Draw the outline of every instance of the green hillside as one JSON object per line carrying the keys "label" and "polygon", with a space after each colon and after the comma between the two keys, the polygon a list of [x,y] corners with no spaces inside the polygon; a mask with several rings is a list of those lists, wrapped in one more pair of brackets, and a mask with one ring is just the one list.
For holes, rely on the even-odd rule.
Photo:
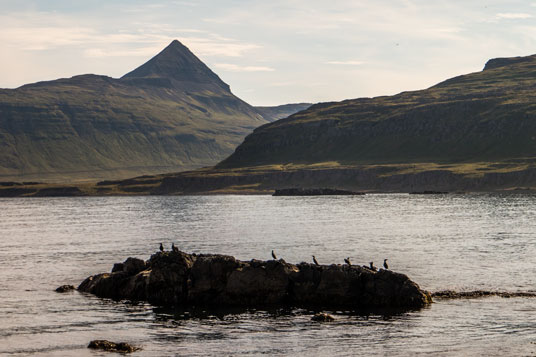
{"label": "green hillside", "polygon": [[341,102],[317,104],[288,118],[257,128],[236,150],[231,156],[218,165],[219,168],[236,168],[252,166],[289,164],[302,165],[329,163],[340,165],[431,163],[452,163],[493,162],[509,160],[532,161],[536,156],[536,56],[490,60],[483,71],[453,78],[425,90],[400,93],[394,96],[354,99]]}
{"label": "green hillside", "polygon": [[170,45],[148,62],[119,79],[95,75],[86,75],[27,85],[11,90],[0,90],[0,181],[15,180],[37,180],[60,181],[127,177],[144,174],[180,171],[214,164],[230,154],[246,135],[256,127],[267,122],[255,109],[232,94],[228,86],[185,47],[177,41],[173,41]]}

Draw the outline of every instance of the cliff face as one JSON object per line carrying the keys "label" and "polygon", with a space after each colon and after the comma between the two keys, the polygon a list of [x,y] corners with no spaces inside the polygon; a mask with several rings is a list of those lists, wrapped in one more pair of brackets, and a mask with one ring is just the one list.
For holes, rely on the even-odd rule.
{"label": "cliff face", "polygon": [[48,180],[65,181],[75,179],[121,178],[144,174],[179,171],[213,164],[225,157],[256,127],[267,122],[255,109],[232,94],[228,86],[184,46],[177,41],[173,42],[149,62],[119,79],[95,75],[82,75],[71,78],[26,85],[14,90],[0,90],[0,181],[15,180]]}
{"label": "cliff face", "polygon": [[231,156],[217,166],[221,168],[234,168],[263,165],[290,164],[312,164],[332,161],[344,164],[392,164],[425,162],[448,163],[471,162],[487,162],[536,157],[536,56],[509,59],[498,59],[489,61],[484,71],[450,79],[426,90],[401,93],[395,96],[347,100],[342,102],[317,104],[286,119],[261,126],[248,136]]}
{"label": "cliff face", "polygon": [[296,265],[279,260],[264,261],[254,260],[247,262],[237,260],[231,256],[217,255],[192,255],[180,252],[161,252],[153,255],[148,262],[133,258],[127,259],[124,263],[116,264],[111,274],[100,274],[88,278],[77,287],[80,291],[92,293],[98,296],[119,299],[141,300],[160,305],[235,307],[279,306],[283,305],[298,306],[361,308],[368,307],[388,307],[419,308],[431,302],[430,294],[423,291],[405,275],[386,270],[373,271],[361,266],[317,265],[303,263]]}

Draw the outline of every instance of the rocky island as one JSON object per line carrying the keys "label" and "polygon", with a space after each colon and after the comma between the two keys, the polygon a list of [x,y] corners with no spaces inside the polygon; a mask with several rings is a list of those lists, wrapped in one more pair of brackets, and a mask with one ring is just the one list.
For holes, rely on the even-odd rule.
{"label": "rocky island", "polygon": [[405,275],[388,270],[373,271],[366,267],[355,265],[318,265],[306,263],[290,264],[281,259],[265,261],[256,260],[240,261],[231,256],[212,254],[190,254],[178,251],[154,253],[147,262],[137,258],[129,258],[123,263],[115,264],[111,273],[98,274],[87,278],[78,287],[79,291],[95,294],[100,297],[121,300],[147,301],[152,304],[170,306],[244,307],[287,306],[325,308],[338,307],[351,309],[368,308],[419,308],[431,303],[431,296]]}

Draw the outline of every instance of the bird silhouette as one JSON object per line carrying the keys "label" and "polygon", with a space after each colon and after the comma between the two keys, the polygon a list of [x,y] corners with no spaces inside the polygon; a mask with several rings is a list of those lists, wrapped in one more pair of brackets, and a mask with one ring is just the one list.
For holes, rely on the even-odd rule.
{"label": "bird silhouette", "polygon": [[384,261],[383,265],[386,270],[390,268],[389,267],[387,261],[389,259],[384,259]]}
{"label": "bird silhouette", "polygon": [[277,260],[277,258],[274,252],[274,250],[272,250],[271,254],[273,259],[276,260]]}
{"label": "bird silhouette", "polygon": [[318,266],[319,264],[314,255],[312,256],[314,264]]}
{"label": "bird silhouette", "polygon": [[159,248],[162,253],[164,250],[163,244],[161,243],[160,242],[160,247]]}
{"label": "bird silhouette", "polygon": [[344,259],[344,261],[347,265],[351,266],[350,258],[348,257]]}
{"label": "bird silhouette", "polygon": [[174,244],[173,242],[172,244],[172,251],[174,252],[178,252],[179,250],[178,249]]}
{"label": "bird silhouette", "polygon": [[370,269],[374,271],[377,271],[377,269],[374,265],[373,262],[370,262]]}

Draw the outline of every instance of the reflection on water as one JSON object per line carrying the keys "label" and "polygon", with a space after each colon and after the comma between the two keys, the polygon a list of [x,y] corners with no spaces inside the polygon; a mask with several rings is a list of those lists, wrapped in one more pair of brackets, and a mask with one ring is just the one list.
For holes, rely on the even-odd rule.
{"label": "reflection on water", "polygon": [[161,241],[169,248],[173,240],[184,251],[231,254],[241,259],[269,259],[271,249],[288,262],[310,261],[313,253],[321,264],[340,263],[348,255],[357,265],[375,261],[377,266],[387,257],[393,270],[404,272],[426,289],[536,291],[533,284],[536,271],[534,235],[536,231],[536,196],[517,194],[472,194],[431,196],[401,195],[371,195],[351,197],[192,196],[186,197],[133,197],[0,199],[0,355],[94,356],[85,346],[91,339],[104,338],[141,345],[144,349],[134,355],[221,355],[230,354],[319,355],[361,355],[374,353],[396,355],[423,353],[454,355],[528,355],[536,353],[534,316],[536,299],[491,297],[483,299],[442,301],[420,311],[404,312],[333,312],[336,322],[320,324],[310,321],[313,311],[293,309],[265,311],[257,310],[217,311],[163,309],[145,304],[136,305],[110,301],[79,293],[57,294],[52,290],[63,284],[77,285],[88,275],[111,270],[112,264],[132,255],[147,259]]}

